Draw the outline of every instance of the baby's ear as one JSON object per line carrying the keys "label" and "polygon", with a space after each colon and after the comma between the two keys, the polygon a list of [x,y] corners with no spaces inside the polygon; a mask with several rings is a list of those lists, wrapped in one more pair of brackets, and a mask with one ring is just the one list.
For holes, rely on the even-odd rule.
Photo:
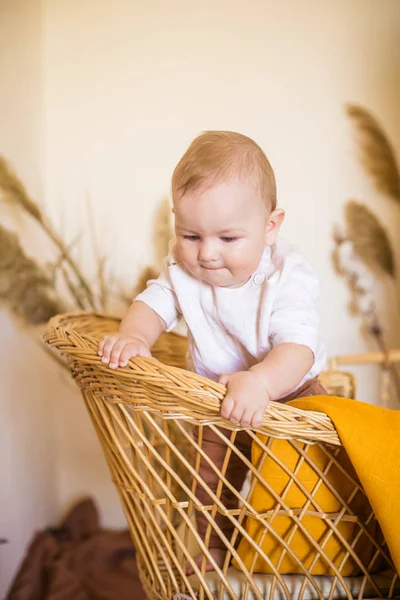
{"label": "baby's ear", "polygon": [[271,212],[267,220],[266,226],[266,230],[265,241],[266,245],[271,246],[275,243],[277,237],[281,226],[285,217],[285,210],[278,208]]}

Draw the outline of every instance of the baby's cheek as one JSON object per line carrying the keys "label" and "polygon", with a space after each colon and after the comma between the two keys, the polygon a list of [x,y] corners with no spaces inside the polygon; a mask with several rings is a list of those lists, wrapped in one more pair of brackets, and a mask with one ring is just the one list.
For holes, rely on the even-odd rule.
{"label": "baby's cheek", "polygon": [[254,260],[254,258],[246,252],[243,252],[235,258],[233,265],[236,270],[246,274],[250,275],[257,266],[258,262]]}
{"label": "baby's cheek", "polygon": [[195,259],[193,249],[188,248],[184,247],[181,247],[180,250],[179,254],[182,261],[184,265],[189,267],[193,265],[195,263]]}
{"label": "baby's cheek", "polygon": [[249,249],[242,253],[242,259],[241,263],[243,268],[248,270],[250,274],[256,270],[260,262],[262,255],[260,257],[259,253],[254,251],[254,249]]}

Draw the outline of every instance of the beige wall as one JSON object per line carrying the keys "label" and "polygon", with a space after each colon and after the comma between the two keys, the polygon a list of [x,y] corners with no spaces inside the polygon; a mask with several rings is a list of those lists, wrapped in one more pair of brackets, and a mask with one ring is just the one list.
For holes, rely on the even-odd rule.
{"label": "beige wall", "polygon": [[[36,341],[4,309],[0,309],[0,536],[9,539],[9,544],[0,547],[0,598],[4,598],[11,577],[35,528],[40,528],[52,523],[58,512],[53,409],[53,399],[48,391],[55,379],[49,367],[47,358],[38,348]],[[0,153],[8,157],[19,171],[31,192],[39,199],[42,195],[44,170],[43,101],[43,63],[40,1],[36,0],[1,0],[0,5]],[[27,221],[17,218],[0,203],[0,222],[9,227],[18,227],[23,239],[28,237]]]}
{"label": "beige wall", "polygon": [[[314,264],[322,280],[320,304],[323,332],[330,354],[363,350],[367,347],[360,336],[358,322],[347,314],[348,293],[344,283],[333,274],[330,261],[332,226],[340,220],[344,201],[354,196],[382,209],[382,217],[394,236],[400,225],[399,208],[377,195],[356,161],[350,127],[343,113],[344,102],[358,102],[374,112],[390,134],[400,155],[400,48],[400,3],[396,0],[337,0],[328,4],[315,0],[273,2],[269,0],[189,2],[185,0],[134,2],[126,0],[43,0],[43,43],[46,168],[46,207],[56,223],[61,223],[68,240],[87,226],[83,202],[87,192],[92,199],[104,250],[109,255],[117,278],[129,288],[141,266],[152,262],[151,227],[158,205],[168,193],[171,170],[193,136],[205,129],[234,129],[254,137],[266,151],[277,174],[280,205],[288,210],[283,234],[301,247]],[[118,525],[123,521],[101,454],[78,395],[64,382],[54,380],[51,388],[55,407],[58,507],[63,507],[82,492],[91,492],[99,499],[106,524]],[[360,397],[374,402],[373,377],[361,371]],[[20,137],[12,155],[29,177]],[[87,244],[81,247],[80,260],[93,272]],[[391,342],[398,343],[398,326],[391,327]],[[395,298],[392,292],[388,315],[392,321]],[[37,386],[44,373],[37,368]],[[14,344],[17,334],[9,333]]]}

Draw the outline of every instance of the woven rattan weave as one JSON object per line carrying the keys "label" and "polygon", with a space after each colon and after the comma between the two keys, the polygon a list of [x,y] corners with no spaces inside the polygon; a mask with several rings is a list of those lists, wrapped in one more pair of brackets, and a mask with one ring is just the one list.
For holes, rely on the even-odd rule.
{"label": "woven rattan weave", "polygon": [[[117,330],[119,320],[99,315],[82,313],[62,315],[51,319],[45,335],[45,341],[68,359],[73,376],[80,388],[109,465],[113,480],[118,490],[136,548],[141,577],[148,599],[188,598],[277,599],[400,598],[399,582],[377,522],[354,471],[343,466],[344,451],[333,424],[325,414],[299,410],[287,405],[272,402],[268,408],[260,432],[269,438],[260,438],[254,430],[249,432],[261,459],[259,465],[268,459],[276,462],[288,476],[288,483],[279,494],[258,469],[247,460],[250,474],[247,486],[242,491],[232,490],[238,497],[238,507],[228,510],[221,501],[222,487],[230,485],[225,476],[225,469],[231,453],[240,454],[234,444],[238,428],[225,422],[219,415],[220,405],[225,393],[225,387],[185,370],[186,339],[172,333],[164,334],[153,349],[154,360],[137,356],[126,368],[114,370],[103,364],[97,353],[98,341],[105,334]],[[212,528],[221,536],[214,516],[224,514],[234,525],[233,537],[224,540],[227,552],[224,566],[209,574],[193,562],[193,553],[200,552],[209,559],[208,538],[200,539],[196,532],[195,511],[202,511],[208,520],[209,534]],[[201,445],[203,426],[211,426],[226,443],[226,461],[218,473],[220,484],[215,492],[208,491],[214,502],[206,507],[198,501],[196,490],[208,485],[199,475],[199,460],[208,460]],[[286,439],[298,457],[292,472],[274,455],[273,444],[276,438]],[[263,513],[256,512],[250,500],[256,483],[275,499],[272,508]],[[301,534],[313,550],[305,565],[292,549],[291,540]],[[328,513],[319,505],[318,492],[324,486],[339,505],[333,513]],[[296,474],[306,464],[317,477],[309,492]],[[323,533],[317,541],[307,531],[305,524],[312,517],[323,524]],[[346,481],[344,497],[332,487],[332,471],[340,472]],[[289,505],[287,499],[294,488],[301,490],[305,500],[299,508]],[[281,537],[274,528],[274,521],[283,516],[290,520],[289,530]],[[278,558],[273,563],[263,550],[263,542],[269,538],[273,540]],[[238,551],[239,540],[245,540],[253,555],[247,564]],[[341,547],[340,557],[335,561],[326,551],[333,538]],[[296,574],[282,573],[280,567],[288,557],[295,566]],[[246,524],[251,520],[257,524],[261,537],[255,539],[250,536]],[[317,446],[324,457],[323,467],[315,462],[311,449]],[[260,561],[267,566],[268,573],[254,573],[254,567]],[[327,575],[315,574],[317,564],[326,566]],[[198,444],[192,437],[192,427],[199,427]],[[342,532],[350,523],[352,534],[351,541]],[[194,575],[188,577],[185,570],[188,563],[195,569]],[[361,498],[365,509],[360,513],[356,512]],[[335,389],[340,387],[337,374],[333,377]],[[352,564],[355,576],[345,575]],[[329,386],[329,377],[324,376],[324,384]],[[233,557],[236,567],[229,564]]]}

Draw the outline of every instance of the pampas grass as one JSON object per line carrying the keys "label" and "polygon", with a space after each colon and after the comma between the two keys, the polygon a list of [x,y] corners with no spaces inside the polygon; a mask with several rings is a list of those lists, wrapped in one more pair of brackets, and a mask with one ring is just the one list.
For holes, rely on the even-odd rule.
{"label": "pampas grass", "polygon": [[[350,305],[352,312],[362,317],[362,329],[372,337],[381,351],[387,353],[388,349],[374,296],[374,279],[386,275],[393,279],[397,278],[393,249],[387,232],[376,215],[363,204],[351,199],[345,206],[345,231],[339,234],[335,232],[334,237],[335,245],[333,253],[333,264],[336,271],[347,280],[352,300]],[[400,177],[397,159],[388,137],[379,123],[367,110],[357,105],[349,104],[346,108],[347,115],[352,119],[354,125],[360,160],[366,172],[372,179],[376,192],[388,195],[400,203]],[[400,399],[400,379],[394,365],[384,365],[385,370],[389,370],[396,390],[397,398]]]}
{"label": "pampas grass", "polygon": [[10,166],[5,158],[0,156],[0,192],[3,199],[10,204],[20,208],[33,218],[51,241],[59,252],[59,259],[56,261],[65,263],[70,271],[72,276],[75,280],[72,289],[75,290],[77,285],[81,288],[85,297],[85,306],[93,310],[98,310],[98,305],[90,285],[72,255],[68,247],[58,235],[50,223],[44,216],[38,205],[29,196],[22,182]]}
{"label": "pampas grass", "polygon": [[5,158],[0,156],[0,189],[4,200],[21,208],[40,224],[43,225],[43,216],[40,209],[34,201],[29,196],[23,184],[6,160]]}
{"label": "pampas grass", "polygon": [[371,176],[378,191],[388,195],[400,203],[400,173],[395,154],[392,146],[386,134],[374,116],[365,109],[357,105],[349,104],[346,108],[347,113],[354,123],[360,159],[367,173]]}
{"label": "pampas grass", "polygon": [[362,261],[374,272],[379,275],[383,272],[394,278],[395,272],[394,253],[387,233],[385,229],[374,214],[365,206],[351,199],[345,206],[345,219],[347,231],[347,236],[353,243],[355,252]]}
{"label": "pampas grass", "polygon": [[6,302],[13,312],[30,325],[35,325],[47,322],[50,317],[65,310],[65,306],[54,292],[51,281],[37,263],[25,255],[17,236],[0,225],[0,297]]}
{"label": "pampas grass", "polygon": [[[51,242],[55,250],[56,258],[44,267],[25,254],[17,235],[0,226],[0,299],[29,326],[45,323],[51,316],[66,310],[89,310],[106,312],[114,283],[107,269],[107,258],[102,253],[95,226],[95,213],[88,197],[86,204],[93,256],[96,264],[96,279],[93,283],[87,279],[80,266],[73,257],[73,252],[82,235],[69,242],[65,242],[55,229],[43,211],[28,193],[23,183],[4,157],[0,157],[0,199],[28,215]],[[119,293],[118,299],[125,307],[131,303],[133,296],[143,291],[148,280],[158,276],[161,259],[168,253],[169,240],[172,236],[170,221],[171,209],[168,201],[164,200],[157,211],[153,233],[156,256],[157,267],[146,266],[140,273],[133,294]]]}

